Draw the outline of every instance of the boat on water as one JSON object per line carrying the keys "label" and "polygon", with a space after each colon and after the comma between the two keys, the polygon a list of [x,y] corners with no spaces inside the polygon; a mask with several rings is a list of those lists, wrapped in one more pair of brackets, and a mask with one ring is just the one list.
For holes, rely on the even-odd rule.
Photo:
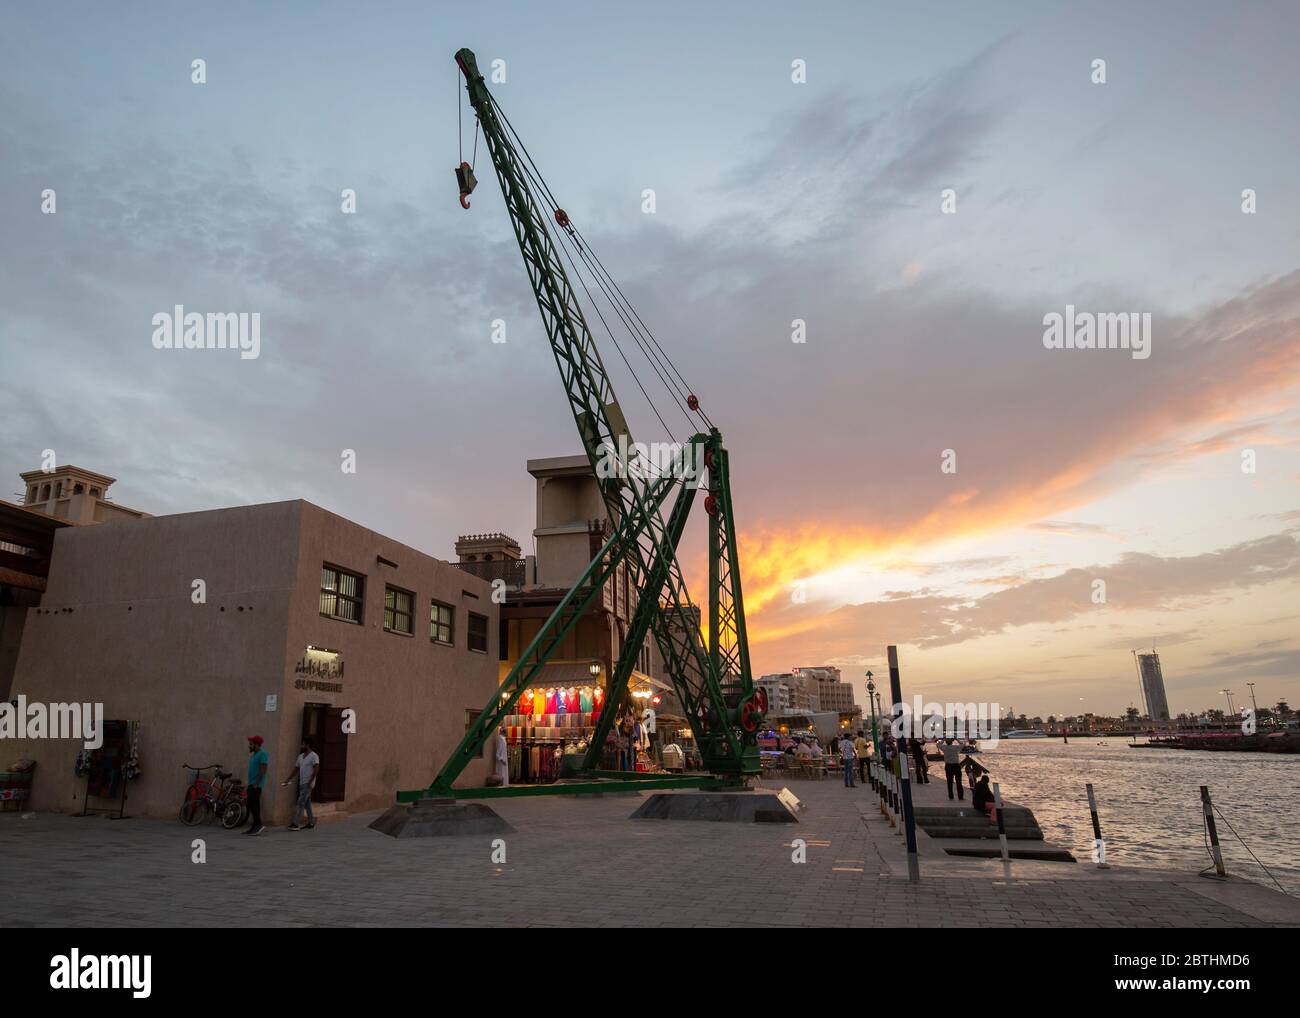
{"label": "boat on water", "polygon": [[1130,748],[1153,748],[1231,752],[1259,752],[1293,754],[1300,753],[1300,733],[1285,731],[1265,734],[1259,733],[1252,735],[1229,733],[1199,733],[1170,736],[1153,736],[1145,743],[1129,742]]}
{"label": "boat on water", "polygon": [[1011,739],[1044,738],[1050,738],[1048,733],[1040,729],[1015,729],[1001,734],[1000,738]]}

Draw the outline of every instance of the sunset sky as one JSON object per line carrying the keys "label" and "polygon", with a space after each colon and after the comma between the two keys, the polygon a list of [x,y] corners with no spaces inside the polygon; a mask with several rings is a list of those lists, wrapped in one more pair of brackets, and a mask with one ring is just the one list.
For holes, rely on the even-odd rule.
{"label": "sunset sky", "polygon": [[[157,514],[302,497],[439,557],[450,558],[456,534],[502,529],[529,546],[534,502],[525,459],[581,451],[500,196],[484,158],[471,212],[456,202],[458,46],[507,63],[507,83],[491,86],[559,198],[693,386],[730,446],[755,672],[837,663],[855,683],[899,644],[905,691],[933,699],[991,700],[1027,713],[1118,713],[1139,697],[1131,648],[1159,648],[1173,712],[1238,702],[1300,702],[1300,70],[1300,6],[1280,3],[682,4],[437,4],[5,5],[0,16],[0,298],[1,497],[12,498],[43,453],[117,477],[116,500]],[[262,313],[261,357],[152,349],[151,317],[174,306]],[[1066,308],[1152,314],[1152,354],[1043,348],[1043,316]],[[665,438],[616,356],[604,353],[637,440]],[[340,189],[356,189],[357,214],[340,214]],[[357,450],[357,474],[339,471],[341,449]],[[207,61],[207,84],[190,82],[194,58]],[[57,214],[40,213],[44,189],[57,191]],[[490,342],[492,320],[507,322],[507,343]],[[807,342],[791,342],[792,320],[807,322]],[[1258,211],[1242,213],[1242,190],[1254,189]],[[1094,59],[1106,60],[1106,84],[1092,83]],[[795,59],[806,61],[807,83],[790,81]],[[956,215],[940,211],[946,188],[956,192]],[[656,213],[642,213],[643,189],[655,190]]]}

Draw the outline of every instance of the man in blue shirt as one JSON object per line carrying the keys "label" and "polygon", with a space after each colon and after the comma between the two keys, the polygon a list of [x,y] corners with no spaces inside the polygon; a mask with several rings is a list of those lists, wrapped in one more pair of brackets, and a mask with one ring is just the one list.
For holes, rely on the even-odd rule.
{"label": "man in blue shirt", "polygon": [[248,736],[249,760],[247,786],[248,804],[251,818],[250,827],[244,834],[257,836],[265,830],[261,815],[261,795],[265,785],[269,762],[269,756],[263,748],[264,740],[260,735]]}

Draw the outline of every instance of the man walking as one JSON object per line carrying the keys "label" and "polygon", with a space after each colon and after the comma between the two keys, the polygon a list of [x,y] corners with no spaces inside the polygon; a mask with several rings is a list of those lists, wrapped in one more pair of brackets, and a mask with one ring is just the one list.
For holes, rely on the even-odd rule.
{"label": "man walking", "polygon": [[299,824],[299,818],[305,809],[307,822],[306,829],[314,829],[315,823],[311,803],[311,796],[319,771],[319,756],[314,751],[310,740],[303,739],[293,770],[281,785],[286,786],[297,778],[297,794],[294,812],[288,830],[297,831],[302,829]]}
{"label": "man walking", "polygon": [[263,748],[264,740],[260,735],[248,736],[249,759],[247,789],[248,804],[251,820],[249,828],[244,834],[258,836],[265,830],[261,815],[261,796],[265,785],[269,761],[269,756]]}
{"label": "man walking", "polygon": [[869,744],[865,738],[863,731],[857,731],[854,747],[858,763],[860,781],[865,785],[867,781],[867,769],[869,762]]}
{"label": "man walking", "polygon": [[960,748],[953,737],[949,737],[940,746],[944,761],[948,796],[951,801],[954,797],[953,790],[955,780],[956,788],[956,798],[964,801],[964,792],[962,778]]}
{"label": "man walking", "polygon": [[839,744],[842,768],[844,772],[844,779],[845,787],[856,787],[855,774],[854,775],[856,755],[854,741],[845,733]]}
{"label": "man walking", "polygon": [[926,756],[924,740],[913,737],[910,742],[914,761],[917,783],[929,783],[928,772],[928,764]]}

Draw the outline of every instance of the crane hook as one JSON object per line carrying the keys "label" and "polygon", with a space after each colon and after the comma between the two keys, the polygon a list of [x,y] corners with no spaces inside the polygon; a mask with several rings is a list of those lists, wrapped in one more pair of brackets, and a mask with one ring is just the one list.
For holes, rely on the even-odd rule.
{"label": "crane hook", "polygon": [[463,209],[467,209],[471,207],[467,199],[476,187],[477,182],[469,162],[463,162],[454,170],[460,191],[460,203]]}

